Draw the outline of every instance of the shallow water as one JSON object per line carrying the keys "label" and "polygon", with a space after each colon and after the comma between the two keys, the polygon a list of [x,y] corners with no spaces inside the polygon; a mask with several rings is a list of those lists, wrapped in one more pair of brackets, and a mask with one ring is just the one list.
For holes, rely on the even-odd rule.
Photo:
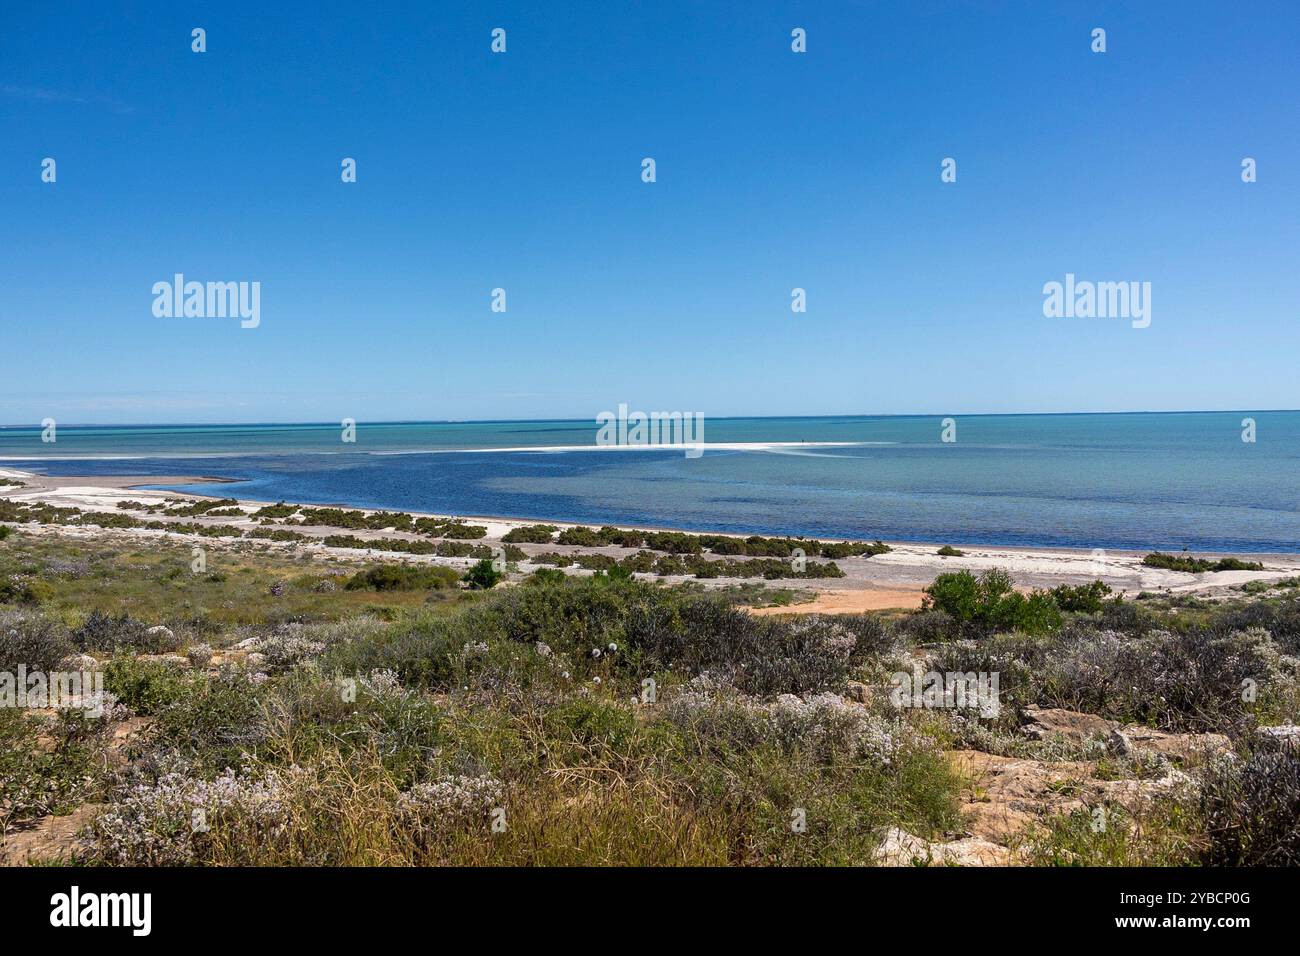
{"label": "shallow water", "polygon": [[[343,444],[337,425],[251,426],[59,427],[56,444],[42,444],[39,429],[0,429],[2,464],[55,475],[188,474],[238,478],[218,491],[237,497],[451,513],[753,532],[980,544],[1292,552],[1300,550],[1300,411],[1097,415],[962,416],[956,419],[956,442],[944,443],[940,416],[706,420],[706,443],[834,442],[842,445],[707,451],[695,459],[678,450],[543,450],[549,446],[593,446],[595,422],[402,423],[358,426],[355,444]],[[1256,420],[1257,442],[1242,442],[1242,418]],[[211,494],[218,489],[205,485],[173,488]],[[538,449],[515,453],[471,450],[520,447]]]}

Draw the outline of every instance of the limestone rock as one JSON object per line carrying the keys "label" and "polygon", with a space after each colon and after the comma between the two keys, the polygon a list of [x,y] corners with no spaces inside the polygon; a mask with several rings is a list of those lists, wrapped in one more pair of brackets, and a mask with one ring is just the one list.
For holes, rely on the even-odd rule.
{"label": "limestone rock", "polygon": [[878,850],[878,864],[884,866],[928,865],[931,861],[930,843],[899,828],[895,827],[888,830]]}
{"label": "limestone rock", "polygon": [[170,646],[175,644],[175,635],[171,629],[162,625],[157,625],[148,628],[144,634],[148,637],[163,642]]}
{"label": "limestone rock", "polygon": [[968,837],[953,841],[931,843],[894,826],[887,831],[878,851],[877,864],[884,866],[1001,866],[1010,864],[1011,851],[1006,847],[978,837]]}
{"label": "limestone rock", "polygon": [[1031,706],[1024,709],[1024,715],[1028,721],[1023,730],[1026,736],[1036,740],[1044,740],[1055,735],[1077,744],[1094,737],[1107,737],[1117,726],[1116,722],[1094,715],[1054,708],[1040,708]]}
{"label": "limestone rock", "polygon": [[100,669],[99,661],[91,655],[83,654],[74,654],[63,659],[59,665],[61,671],[92,672]]}
{"label": "limestone rock", "polygon": [[1175,734],[1135,725],[1131,725],[1116,733],[1126,740],[1130,750],[1141,753],[1154,753],[1179,762],[1185,766],[1198,766],[1213,758],[1231,752],[1231,742],[1225,735],[1213,733],[1194,734]]}

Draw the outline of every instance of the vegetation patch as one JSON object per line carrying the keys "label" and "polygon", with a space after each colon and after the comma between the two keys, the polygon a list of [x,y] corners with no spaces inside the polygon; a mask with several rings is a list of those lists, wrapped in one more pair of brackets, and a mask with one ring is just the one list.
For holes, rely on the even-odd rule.
{"label": "vegetation patch", "polygon": [[436,565],[411,565],[385,564],[358,573],[348,580],[346,588],[350,590],[366,589],[378,591],[413,590],[438,590],[455,587],[460,577],[454,569]]}
{"label": "vegetation patch", "polygon": [[1189,555],[1173,555],[1157,552],[1146,554],[1142,562],[1143,566],[1190,573],[1199,573],[1225,571],[1261,571],[1265,568],[1258,562],[1249,562],[1234,558],[1221,558],[1213,560],[1196,558]]}

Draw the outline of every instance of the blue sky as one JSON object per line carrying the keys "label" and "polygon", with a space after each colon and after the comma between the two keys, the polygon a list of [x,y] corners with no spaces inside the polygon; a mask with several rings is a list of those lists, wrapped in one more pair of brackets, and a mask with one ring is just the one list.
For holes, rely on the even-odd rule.
{"label": "blue sky", "polygon": [[[42,3],[7,6],[0,54],[0,422],[168,422],[591,417],[618,404],[725,415],[1297,408],[1300,377],[1300,9],[1289,3],[690,3],[317,3],[310,14],[266,11],[263,4]],[[1152,323],[1043,317],[1041,286],[1070,272],[1084,279],[1152,282]],[[151,286],[179,271],[189,279],[261,282],[261,326],[246,330],[227,318],[155,318]],[[358,183],[340,183],[342,157],[358,160]],[[940,183],[940,160],[957,158],[958,182]],[[492,28],[507,29],[507,54],[489,52]],[[1257,159],[1259,182],[1241,183],[1242,157]],[[489,311],[492,288],[507,289],[508,313]],[[790,52],[793,27],[808,30],[808,53]],[[190,30],[206,28],[208,52],[190,52]],[[1090,30],[1107,29],[1107,53],[1090,52]],[[790,312],[794,286],[807,289],[808,313]],[[39,180],[45,156],[57,159],[57,183]],[[656,158],[658,182],[640,181],[644,156]]]}

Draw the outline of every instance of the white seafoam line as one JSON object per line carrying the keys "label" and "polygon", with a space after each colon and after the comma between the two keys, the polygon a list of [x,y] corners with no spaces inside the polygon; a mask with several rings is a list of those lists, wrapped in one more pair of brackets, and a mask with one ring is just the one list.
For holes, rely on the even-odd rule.
{"label": "white seafoam line", "polygon": [[793,448],[840,447],[880,444],[895,444],[880,442],[702,442],[694,443],[615,444],[607,445],[522,446],[466,449],[440,449],[423,452],[395,451],[380,451],[368,453],[377,456],[411,454],[470,453],[499,453],[599,451],[680,451],[701,448],[706,451],[766,451]]}

